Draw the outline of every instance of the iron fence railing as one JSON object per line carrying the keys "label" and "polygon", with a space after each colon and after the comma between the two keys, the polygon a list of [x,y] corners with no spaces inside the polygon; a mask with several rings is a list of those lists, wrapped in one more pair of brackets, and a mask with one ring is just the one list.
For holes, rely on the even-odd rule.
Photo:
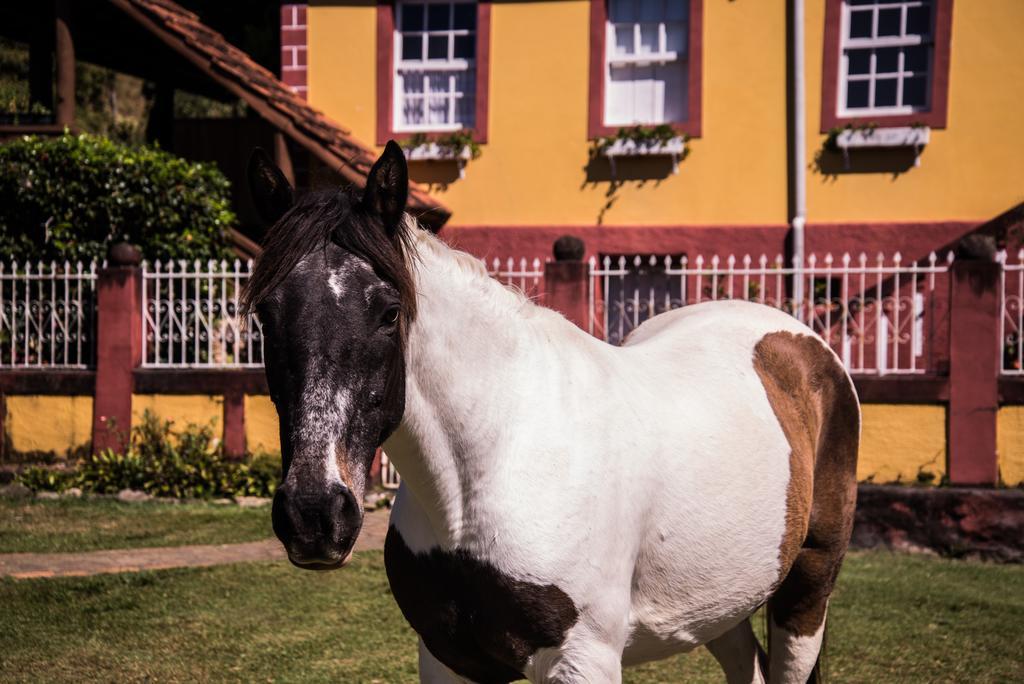
{"label": "iron fence railing", "polygon": [[[937,287],[937,280],[947,278],[952,254],[941,260],[934,252],[921,262],[904,263],[899,252],[891,257],[843,254],[840,258],[809,256],[805,264],[786,266],[783,257],[721,257],[621,256],[590,260],[590,332],[614,344],[621,344],[631,331],[647,319],[665,311],[710,300],[743,299],[769,305],[789,313],[815,330],[831,345],[852,374],[920,374],[935,370],[940,331],[949,314],[944,304],[948,287]],[[791,294],[800,289],[805,294],[798,299]],[[801,279],[802,289],[794,286]]]}
{"label": "iron fence railing", "polygon": [[142,263],[142,366],[158,368],[236,368],[261,367],[263,363],[263,343],[262,330],[258,319],[241,315],[240,298],[253,264],[237,260],[205,263],[177,261]]}
{"label": "iron fence railing", "polygon": [[95,363],[95,327],[96,263],[23,263],[0,263],[0,367],[7,368],[89,368]]}

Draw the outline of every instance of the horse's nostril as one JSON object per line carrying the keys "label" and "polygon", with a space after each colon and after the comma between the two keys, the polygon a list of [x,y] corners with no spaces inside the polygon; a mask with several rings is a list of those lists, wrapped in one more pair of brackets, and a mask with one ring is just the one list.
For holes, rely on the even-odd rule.
{"label": "horse's nostril", "polygon": [[338,483],[301,490],[296,488],[292,482],[280,488],[275,496],[272,514],[274,531],[287,550],[292,561],[301,567],[326,564],[333,566],[349,554],[362,523],[361,512],[351,491]]}

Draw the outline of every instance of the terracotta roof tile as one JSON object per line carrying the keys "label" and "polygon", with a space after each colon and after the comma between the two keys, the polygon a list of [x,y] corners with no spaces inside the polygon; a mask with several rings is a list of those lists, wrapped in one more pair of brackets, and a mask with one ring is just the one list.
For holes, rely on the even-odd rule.
{"label": "terracotta roof tile", "polygon": [[[352,136],[350,131],[332,121],[305,101],[271,73],[229,42],[220,34],[203,24],[198,16],[169,0],[109,0],[176,51],[249,104],[261,115],[324,162],[355,183],[362,184],[376,157],[373,150]],[[436,230],[447,220],[451,212],[414,182],[410,184],[410,210]]]}

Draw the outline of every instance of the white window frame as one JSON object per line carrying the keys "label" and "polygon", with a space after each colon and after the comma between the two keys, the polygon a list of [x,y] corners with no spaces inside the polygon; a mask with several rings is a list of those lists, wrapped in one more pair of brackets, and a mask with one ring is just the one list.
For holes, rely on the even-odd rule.
{"label": "white window frame", "polygon": [[[936,19],[937,3],[929,0],[894,0],[869,6],[873,8],[873,18],[872,35],[877,34],[879,11],[883,9],[901,8],[901,36],[894,36],[853,39],[849,37],[851,14],[855,9],[865,10],[866,6],[852,6],[847,0],[843,0],[841,16],[839,82],[837,92],[839,117],[859,117],[903,115],[929,111],[932,92],[935,47],[934,30]],[[875,97],[877,49],[912,47],[921,45],[929,47],[928,67],[924,74],[926,82],[925,101],[922,105],[900,105],[881,107],[872,106],[859,108],[846,107],[849,80],[869,82],[868,102],[873,104]],[[930,25],[928,34],[906,34],[908,8],[930,6]],[[871,49],[869,74],[849,75],[849,51],[853,49]],[[898,61],[898,72],[884,74],[888,77],[895,75],[897,82],[896,103],[902,103],[904,82],[909,77],[922,74],[906,70],[904,62],[906,53],[900,51]]]}
{"label": "white window frame", "polygon": [[[395,22],[393,31],[392,108],[392,130],[398,133],[451,132],[463,130],[465,125],[455,122],[457,100],[472,96],[472,107],[475,112],[477,94],[456,90],[456,73],[476,70],[476,59],[454,58],[455,37],[473,36],[475,45],[478,37],[479,25],[472,29],[454,29],[454,4],[471,4],[477,8],[478,2],[455,2],[451,0],[397,0],[395,4]],[[449,123],[404,124],[402,118],[405,94],[400,86],[399,74],[403,72],[422,72],[423,84],[422,95],[414,96],[424,101],[424,119],[428,116],[427,100],[429,96],[429,77],[442,72],[448,72],[448,89],[446,93]],[[422,54],[424,58],[420,60],[401,60],[403,35],[401,30],[403,9],[406,4],[419,5],[432,5],[444,4],[449,6],[449,30],[427,30],[427,17],[425,12],[422,34]],[[428,42],[431,35],[444,35],[448,37],[448,59],[428,59]]]}
{"label": "white window frame", "polygon": [[[677,122],[666,120],[653,121],[633,122],[634,124],[608,123],[608,92],[610,92],[612,69],[616,67],[676,64],[679,69],[688,69],[689,37],[689,4],[682,23],[683,52],[679,52],[667,49],[667,34],[666,21],[657,21],[658,41],[658,51],[639,55],[639,50],[643,25],[651,25],[656,22],[613,22],[610,0],[601,0],[606,2],[604,73],[604,85],[605,99],[602,103],[602,124],[606,126],[641,125],[658,125]],[[633,29],[633,55],[616,55],[616,27],[630,24]]]}

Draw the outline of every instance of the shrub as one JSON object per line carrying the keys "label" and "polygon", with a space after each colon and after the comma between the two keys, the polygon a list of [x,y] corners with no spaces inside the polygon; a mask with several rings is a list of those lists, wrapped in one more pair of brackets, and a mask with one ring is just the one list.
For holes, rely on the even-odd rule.
{"label": "shrub", "polygon": [[61,492],[74,485],[74,473],[38,466],[30,466],[22,471],[18,477],[18,481],[34,491],[52,491]]}
{"label": "shrub", "polygon": [[205,499],[246,495],[268,497],[273,494],[281,476],[280,457],[264,454],[256,455],[243,462],[227,461],[215,437],[212,425],[203,426],[189,425],[180,432],[173,431],[173,421],[161,420],[147,410],[140,424],[132,430],[130,447],[124,454],[109,450],[85,456],[78,461],[77,472],[64,474],[37,467],[24,469],[18,480],[33,490],[61,491],[71,486],[77,486],[87,492],[110,494],[126,489],[141,490],[158,497]]}
{"label": "shrub", "polygon": [[104,257],[109,242],[126,240],[138,246],[149,259],[216,259],[229,257],[225,230],[237,221],[230,208],[229,182],[214,165],[187,161],[153,147],[132,147],[87,134],[75,136],[67,133],[57,138],[25,137],[0,146],[0,254],[21,260],[85,260]]}

